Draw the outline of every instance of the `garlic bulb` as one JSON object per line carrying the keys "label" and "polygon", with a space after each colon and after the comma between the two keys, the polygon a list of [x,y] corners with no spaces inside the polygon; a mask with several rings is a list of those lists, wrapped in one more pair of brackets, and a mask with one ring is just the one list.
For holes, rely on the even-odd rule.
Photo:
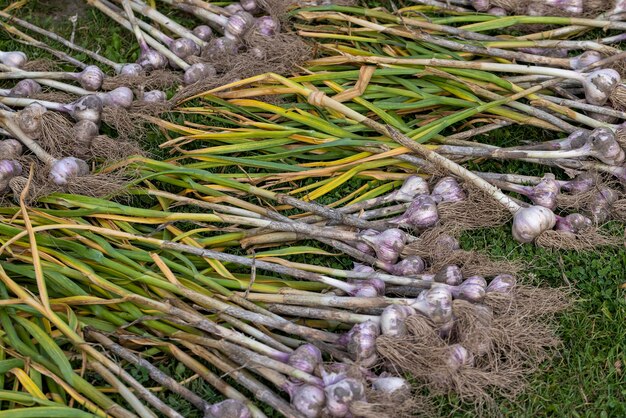
{"label": "garlic bulb", "polygon": [[87,153],[91,147],[92,142],[94,138],[98,135],[99,131],[98,126],[94,122],[87,120],[83,120],[78,122],[73,126],[72,131],[73,136],[78,148],[77,150],[83,155]]}
{"label": "garlic bulb", "polygon": [[450,369],[456,371],[463,367],[473,366],[474,362],[474,357],[466,348],[459,344],[454,344],[449,347],[449,354],[446,363]]}
{"label": "garlic bulb", "polygon": [[53,163],[49,175],[50,179],[57,185],[65,185],[71,178],[83,176],[89,174],[89,167],[87,163],[80,159],[72,157],[66,157]]}
{"label": "garlic bulb", "polygon": [[415,175],[407,178],[399,189],[395,191],[393,197],[395,201],[400,202],[405,202],[407,203],[412,202],[415,197],[419,195],[425,195],[430,194],[428,184],[422,177]]}
{"label": "garlic bulb", "polygon": [[563,190],[574,194],[579,193],[583,193],[589,191],[593,187],[594,187],[596,182],[595,177],[590,173],[586,172],[578,175],[572,180],[568,181],[561,186]]}
{"label": "garlic bulb", "polygon": [[385,263],[394,264],[397,260],[405,245],[407,237],[403,231],[394,228],[385,230],[385,231],[374,236],[370,236],[361,234],[359,237],[373,248],[379,260]]}
{"label": "garlic bulb", "polygon": [[550,209],[540,206],[532,206],[524,208],[520,208],[515,214],[513,219],[512,234],[517,241],[523,243],[529,243],[533,241],[542,233],[553,228],[556,223],[556,218],[554,214]]}
{"label": "garlic bulb", "polygon": [[434,246],[438,249],[445,251],[454,251],[460,249],[460,244],[458,240],[450,235],[446,234],[441,234],[435,239]]}
{"label": "garlic bulb", "polygon": [[507,16],[507,11],[504,9],[500,7],[492,7],[486,12],[489,14],[496,16],[502,17]]}
{"label": "garlic bulb", "polygon": [[28,105],[18,113],[17,121],[20,128],[25,134],[31,138],[36,139],[40,137],[42,133],[42,119],[47,110],[44,106],[36,102]]}
{"label": "garlic bulb", "polygon": [[307,384],[297,388],[292,396],[291,403],[295,409],[307,418],[317,418],[321,416],[322,410],[325,404],[326,399],[324,390],[322,388],[312,385]]}
{"label": "garlic bulb", "polygon": [[624,151],[615,138],[615,136],[611,130],[601,127],[593,130],[590,136],[590,140],[594,150],[593,155],[605,164],[612,165],[620,165],[626,157]]}
{"label": "garlic bulb", "polygon": [[590,65],[603,59],[603,55],[596,51],[590,50],[581,54],[581,55],[570,58],[570,67],[574,70],[580,70]]}
{"label": "garlic bulb", "polygon": [[[356,249],[366,254],[370,255],[374,255],[375,253],[374,249],[369,245],[365,242],[359,241],[357,241],[354,245]],[[373,237],[379,234],[379,231],[372,229],[365,229],[367,230],[360,231],[360,235],[363,236],[368,236]]]}
{"label": "garlic bulb", "polygon": [[410,227],[422,229],[428,228],[434,225],[438,222],[439,218],[436,201],[431,196],[425,195],[420,195],[415,198],[407,209],[404,214],[389,222],[391,223],[406,227]]}
{"label": "garlic bulb", "polygon": [[362,273],[375,273],[375,269],[373,267],[358,263],[355,262],[352,271]]}
{"label": "garlic bulb", "polygon": [[430,318],[435,324],[440,325],[449,323],[452,319],[452,294],[448,286],[442,285],[434,285],[431,288],[421,293],[410,306],[417,311]]}
{"label": "garlic bulb", "polygon": [[[347,351],[356,362],[363,363],[364,360],[371,360],[376,354],[376,340],[380,333],[379,325],[372,321],[368,320],[368,321],[355,325],[349,333],[347,347]],[[367,367],[371,365],[366,365]]]}
{"label": "garlic bulb", "polygon": [[149,49],[142,53],[141,54],[137,62],[142,68],[148,71],[163,69],[167,67],[169,63],[168,59],[163,55],[155,50]]}
{"label": "garlic bulb", "polygon": [[588,209],[589,209],[592,219],[597,223],[603,223],[609,219],[611,214],[611,207],[617,200],[620,196],[613,190],[606,187],[601,187],[597,193],[595,199],[590,204]]}
{"label": "garlic bulb", "polygon": [[26,54],[20,51],[4,52],[0,51],[0,62],[5,65],[16,68],[21,68],[28,60]]}
{"label": "garlic bulb", "polygon": [[170,48],[173,53],[177,56],[181,58],[185,58],[190,56],[199,55],[200,53],[200,48],[193,40],[186,38],[180,38],[172,41]]}
{"label": "garlic bulb", "polygon": [[555,229],[561,231],[569,232],[573,234],[577,234],[583,232],[591,227],[593,223],[590,219],[578,213],[574,213],[566,216],[567,217],[557,217],[557,221]]}
{"label": "garlic bulb", "polygon": [[211,406],[206,413],[205,418],[252,418],[252,414],[246,405],[242,401],[233,399],[228,399],[218,403]]}
{"label": "garlic bulb", "polygon": [[380,325],[381,323],[381,334],[387,336],[394,337],[406,335],[407,331],[405,321],[408,316],[415,314],[415,311],[412,307],[403,305],[390,305],[385,308],[381,314]]}
{"label": "garlic bulb", "polygon": [[484,299],[486,291],[486,282],[484,285],[468,279],[459,285],[450,288],[452,294],[456,299],[460,299],[465,300],[469,302],[476,303],[480,302]]}
{"label": "garlic bulb", "polygon": [[80,98],[74,102],[66,106],[70,111],[71,116],[77,121],[85,120],[89,120],[99,125],[101,119],[103,107],[102,100],[96,95],[88,95]]}
{"label": "garlic bulb", "polygon": [[27,98],[35,96],[37,94],[41,93],[42,89],[39,83],[34,80],[29,79],[25,79],[20,81],[10,90],[9,95],[11,97],[23,97]]}
{"label": "garlic bulb", "polygon": [[244,10],[250,13],[255,13],[259,12],[260,8],[256,0],[240,0],[240,4],[243,10]]}
{"label": "garlic bulb", "polygon": [[192,32],[195,36],[203,41],[208,41],[212,38],[213,34],[212,28],[206,25],[200,25],[196,27],[195,27]]}
{"label": "garlic bulb", "polygon": [[270,37],[275,35],[280,32],[280,25],[279,21],[270,16],[264,16],[256,19],[255,26],[256,32],[263,36]]}
{"label": "garlic bulb", "polygon": [[621,81],[621,78],[618,72],[612,69],[600,69],[585,75],[585,79],[583,83],[583,87],[587,101],[590,104],[600,106],[604,105],[608,100],[611,94]]}
{"label": "garlic bulb", "polygon": [[132,104],[134,97],[134,95],[131,89],[124,86],[122,86],[115,89],[105,93],[95,93],[101,100],[104,106],[108,107],[112,107],[129,108]]}
{"label": "garlic bulb", "polygon": [[322,355],[320,350],[312,344],[303,344],[291,353],[288,360],[288,364],[311,375],[322,361]]}
{"label": "garlic bulb", "polygon": [[0,194],[4,193],[9,187],[9,183],[11,179],[22,174],[22,165],[17,161],[9,159],[0,159]]}
{"label": "garlic bulb", "polygon": [[390,376],[386,376],[373,379],[372,384],[372,389],[378,392],[384,393],[390,395],[396,393],[410,393],[411,388],[409,384],[406,379],[400,377]]}
{"label": "garlic bulb", "polygon": [[516,280],[512,275],[508,274],[500,274],[491,280],[489,284],[486,289],[486,293],[509,293],[516,285]]}
{"label": "garlic bulb", "polygon": [[94,65],[88,65],[79,75],[79,82],[84,89],[91,91],[96,91],[100,89],[104,80],[105,76],[102,70],[98,67]]}
{"label": "garlic bulb", "polygon": [[408,277],[416,276],[424,272],[425,268],[425,262],[421,257],[417,256],[409,256],[397,263],[390,267],[390,271],[393,275]]}
{"label": "garlic bulb", "polygon": [[188,68],[185,72],[183,78],[183,83],[186,85],[190,85],[203,80],[208,79],[215,77],[217,73],[214,67],[207,63],[195,63]]}
{"label": "garlic bulb", "polygon": [[455,265],[446,265],[434,275],[434,282],[444,283],[453,286],[459,285],[463,280],[461,269]]}
{"label": "garlic bulb", "polygon": [[123,65],[119,72],[120,75],[133,76],[140,76],[143,71],[142,66],[136,63],[129,63]]}
{"label": "garlic bulb", "polygon": [[23,154],[23,148],[22,143],[15,139],[9,138],[10,139],[0,140],[0,157],[8,159],[13,159],[17,158]]}
{"label": "garlic bulb", "polygon": [[255,19],[249,12],[241,11],[236,13],[229,18],[225,27],[224,34],[225,37],[233,39],[238,39],[244,35],[254,23]]}
{"label": "garlic bulb", "polygon": [[528,197],[537,205],[553,210],[557,207],[557,198],[560,191],[560,186],[552,173],[546,173],[538,184],[532,188],[532,194]]}
{"label": "garlic bulb", "polygon": [[365,387],[362,381],[352,378],[345,378],[335,383],[326,386],[325,391],[327,401],[326,406],[326,410],[330,416],[340,418],[349,416],[349,412],[350,406],[353,402],[365,400]]}
{"label": "garlic bulb", "polygon": [[165,102],[167,99],[165,92],[158,90],[150,90],[152,91],[145,92],[143,95],[142,100],[146,102],[150,102],[154,103],[161,102]]}
{"label": "garlic bulb", "polygon": [[474,9],[479,12],[485,12],[489,10],[490,8],[490,1],[488,0],[471,0],[471,4]]}
{"label": "garlic bulb", "polygon": [[450,177],[445,177],[440,179],[433,188],[431,195],[437,202],[450,202],[452,203],[462,201],[466,199],[466,194],[458,183],[454,178]]}

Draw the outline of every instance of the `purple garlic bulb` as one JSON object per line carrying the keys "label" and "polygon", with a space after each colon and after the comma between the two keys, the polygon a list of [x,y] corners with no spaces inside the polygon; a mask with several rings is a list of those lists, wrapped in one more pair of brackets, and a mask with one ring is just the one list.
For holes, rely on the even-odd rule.
{"label": "purple garlic bulb", "polygon": [[71,178],[83,176],[89,174],[89,165],[84,161],[80,159],[72,157],[66,157],[53,163],[49,175],[50,179],[57,185],[65,185]]}
{"label": "purple garlic bulb", "polygon": [[360,297],[366,297],[371,298],[381,296],[385,294],[385,282],[380,279],[376,278],[364,280],[355,280],[351,281],[354,287],[353,291],[348,292],[351,296]]}
{"label": "purple garlic bulb", "polygon": [[15,160],[5,159],[0,159],[0,194],[4,193],[8,188],[10,180],[15,177],[21,175],[22,171],[22,166],[19,162]]}
{"label": "purple garlic bulb", "polygon": [[530,199],[537,205],[553,210],[557,207],[557,198],[560,191],[560,186],[552,173],[546,173],[538,184],[532,188],[532,193]]}
{"label": "purple garlic bulb", "polygon": [[455,265],[447,265],[437,272],[434,277],[434,281],[440,283],[444,283],[449,285],[454,286],[461,284],[463,280],[461,269]]}
{"label": "purple garlic bulb", "polygon": [[28,60],[26,54],[20,51],[4,52],[0,51],[0,62],[5,65],[10,67],[17,68],[21,68]]}
{"label": "purple garlic bulb", "polygon": [[400,377],[392,376],[386,376],[384,377],[380,377],[373,379],[372,384],[372,389],[378,392],[387,394],[388,395],[397,394],[410,393],[411,389],[409,384],[406,379]]}
{"label": "purple garlic bulb", "polygon": [[148,71],[163,69],[167,67],[169,63],[168,59],[163,55],[155,50],[152,49],[148,49],[140,55],[139,59],[137,62],[142,68]]}
{"label": "purple garlic bulb", "polygon": [[448,324],[453,320],[452,313],[452,294],[449,288],[444,285],[433,285],[433,287],[421,293],[410,306],[420,313],[430,318],[435,324],[440,325]]}
{"label": "purple garlic bulb", "polygon": [[421,176],[414,175],[407,178],[402,185],[394,194],[394,200],[398,202],[404,202],[408,203],[412,202],[415,197],[421,195],[426,195],[430,194],[428,184]]}
{"label": "purple garlic bulb", "polygon": [[311,344],[303,344],[296,349],[289,357],[288,364],[298,369],[310,374],[313,374],[317,367],[322,362],[322,355],[320,350],[315,346]]}
{"label": "purple garlic bulb", "polygon": [[382,311],[380,321],[382,334],[391,337],[402,336],[406,335],[407,331],[405,321],[408,316],[414,315],[415,311],[412,307],[403,305],[389,305]]}
{"label": "purple garlic bulb", "polygon": [[389,222],[401,226],[422,229],[428,228],[434,225],[438,222],[439,218],[436,201],[431,196],[425,195],[418,195],[413,201],[407,209],[404,214]]}
{"label": "purple garlic bulb", "polygon": [[326,410],[331,417],[341,418],[350,416],[350,406],[353,402],[365,400],[365,387],[362,381],[352,378],[345,378],[335,383],[325,386],[325,392],[327,401],[326,406]]}
{"label": "purple garlic bulb", "polygon": [[440,179],[433,188],[431,195],[437,202],[449,202],[453,203],[462,201],[466,199],[466,194],[458,183],[454,178],[450,177],[445,177]]}
{"label": "purple garlic bulb", "polygon": [[31,138],[36,139],[40,137],[42,133],[42,119],[47,110],[44,106],[36,102],[35,102],[22,109],[18,114],[17,122],[20,128],[25,134]]}
{"label": "purple garlic bulb", "polygon": [[79,81],[82,87],[87,90],[92,91],[96,91],[100,89],[104,81],[105,75],[99,67],[92,65],[85,68],[80,74]]}
{"label": "purple garlic bulb", "polygon": [[41,93],[42,89],[40,85],[35,80],[29,79],[20,80],[9,92],[9,96],[12,97],[29,98]]}
{"label": "purple garlic bulb", "polygon": [[486,12],[489,14],[496,16],[502,17],[507,16],[507,11],[504,9],[500,7],[492,7]]}
{"label": "purple garlic bulb", "polygon": [[583,83],[583,87],[586,99],[589,104],[600,106],[604,105],[608,100],[611,94],[614,90],[621,82],[621,78],[618,72],[612,69],[599,69],[585,75],[585,79]]}
{"label": "purple garlic bulb", "polygon": [[425,268],[425,262],[421,257],[417,256],[409,256],[393,265],[390,270],[391,273],[398,276],[411,277],[416,276],[424,272]]}
{"label": "purple garlic bulb", "polygon": [[596,180],[594,176],[591,173],[585,172],[578,175],[572,180],[565,183],[561,186],[563,190],[569,192],[573,194],[586,192],[590,190],[595,186]]}
{"label": "purple garlic bulb", "polygon": [[142,66],[136,63],[129,63],[123,65],[119,72],[120,75],[133,76],[137,76],[141,75],[143,71]]}
{"label": "purple garlic bulb", "polygon": [[205,52],[206,56],[211,59],[216,60],[223,59],[224,55],[232,55],[237,54],[240,48],[240,44],[237,40],[227,37],[221,37],[215,39],[210,43]]}
{"label": "purple garlic bulb", "polygon": [[236,14],[238,12],[244,11],[243,7],[242,6],[239,2],[235,2],[237,3],[232,3],[228,5],[224,8],[226,11],[232,15]]}
{"label": "purple garlic bulb", "polygon": [[100,124],[103,107],[103,102],[96,94],[84,96],[67,106],[70,110],[70,114],[76,121],[89,120],[96,124]]}
{"label": "purple garlic bulb", "polygon": [[604,223],[610,218],[611,212],[611,206],[616,202],[619,197],[618,193],[611,189],[606,187],[601,187],[597,194],[595,199],[591,203],[589,209],[592,219],[597,223]]}
{"label": "purple garlic bulb", "polygon": [[142,100],[145,102],[157,103],[160,102],[165,102],[167,99],[165,92],[158,90],[150,90],[152,91],[144,92]]}
{"label": "purple garlic bulb", "polygon": [[257,19],[255,23],[255,28],[258,33],[263,36],[270,37],[275,35],[280,32],[280,23],[274,18],[270,16],[264,16]]}
{"label": "purple garlic bulb", "polygon": [[129,108],[132,104],[134,97],[132,90],[129,87],[122,86],[115,89],[105,93],[95,93],[101,99],[103,106],[108,107],[112,107]]}
{"label": "purple garlic bulb", "polygon": [[[355,244],[355,248],[360,251],[366,254],[370,255],[374,255],[375,253],[374,249],[369,245],[366,242],[358,241]],[[367,229],[360,232],[361,236],[367,236],[372,237],[376,236],[380,234],[379,231],[372,229]]]}
{"label": "purple garlic bulb", "polygon": [[486,283],[484,278],[479,278],[483,281],[477,281],[469,278],[457,286],[451,287],[451,291],[453,296],[457,299],[465,300],[469,302],[476,303],[481,302],[484,298],[486,291]]}
{"label": "purple garlic bulb", "polygon": [[612,131],[606,128],[595,128],[590,135],[590,140],[594,150],[594,156],[604,163],[610,165],[618,165],[622,163],[626,157],[624,151],[615,138],[615,136]]}
{"label": "purple garlic bulb", "polygon": [[246,405],[242,401],[233,399],[228,399],[218,403],[211,406],[207,412],[204,418],[252,418],[252,414]]}
{"label": "purple garlic bulb", "polygon": [[183,78],[183,83],[186,85],[190,85],[202,80],[209,79],[215,77],[217,73],[214,67],[207,63],[195,63],[188,68],[185,72]]}
{"label": "purple garlic bulb", "polygon": [[515,214],[513,219],[512,234],[517,241],[523,243],[529,243],[533,241],[544,232],[553,228],[556,223],[556,218],[554,213],[549,209],[542,206],[529,206],[531,207],[520,208]]}
{"label": "purple garlic bulb", "polygon": [[240,0],[240,4],[243,10],[244,10],[250,13],[256,13],[260,11],[260,8],[256,0]]}
{"label": "purple garlic bulb", "polygon": [[354,325],[350,332],[347,347],[347,351],[355,361],[366,367],[370,367],[377,361],[376,348],[376,340],[380,333],[379,325],[369,320],[368,321]]}
{"label": "purple garlic bulb", "polygon": [[570,58],[570,67],[574,70],[580,70],[589,66],[590,65],[603,59],[603,55],[596,51],[590,50],[581,54],[581,55]]}
{"label": "purple garlic bulb", "polygon": [[509,293],[516,285],[516,281],[513,275],[507,274],[500,274],[492,279],[486,289],[486,293]]}
{"label": "purple garlic bulb", "polygon": [[471,4],[474,9],[479,12],[485,12],[489,10],[490,8],[490,1],[488,0],[471,0]]}
{"label": "purple garlic bulb", "polygon": [[184,58],[200,54],[200,47],[193,40],[186,38],[180,38],[171,43],[170,49],[173,53],[180,58]]}
{"label": "purple garlic bulb", "polygon": [[364,264],[358,263],[355,262],[352,271],[360,273],[375,273],[375,269],[372,267]]}
{"label": "purple garlic bulb", "polygon": [[196,27],[195,27],[192,32],[195,36],[203,41],[208,41],[212,38],[213,34],[212,28],[206,25],[200,25]]}
{"label": "purple garlic bulb", "polygon": [[320,417],[326,400],[325,393],[323,389],[317,386],[306,384],[308,385],[299,386],[295,391],[292,397],[291,403],[293,407],[305,417],[308,418],[316,418]]}
{"label": "purple garlic bulb", "polygon": [[227,23],[225,27],[224,36],[233,39],[238,39],[242,37],[250,28],[254,23],[255,19],[249,12],[241,11],[236,13],[229,18]]}
{"label": "purple garlic bulb", "polygon": [[361,239],[372,247],[374,250],[378,259],[384,263],[393,264],[397,261],[405,245],[407,238],[406,234],[402,231],[398,229],[393,228],[385,230],[385,231],[374,236],[360,235]]}
{"label": "purple garlic bulb", "polygon": [[577,234],[583,232],[588,229],[592,226],[592,220],[578,213],[574,213],[566,216],[567,217],[558,217],[555,229],[561,231],[569,232],[573,234]]}
{"label": "purple garlic bulb", "polygon": [[7,159],[13,159],[17,158],[23,154],[23,148],[22,143],[15,139],[9,138],[10,139],[0,140],[0,157]]}
{"label": "purple garlic bulb", "polygon": [[474,357],[466,348],[459,344],[454,344],[449,347],[449,355],[445,363],[454,371],[458,370],[463,367],[469,367],[473,366],[474,362]]}
{"label": "purple garlic bulb", "polygon": [[440,234],[435,240],[434,246],[439,249],[443,251],[454,251],[460,249],[460,244],[458,240],[450,235],[446,234]]}

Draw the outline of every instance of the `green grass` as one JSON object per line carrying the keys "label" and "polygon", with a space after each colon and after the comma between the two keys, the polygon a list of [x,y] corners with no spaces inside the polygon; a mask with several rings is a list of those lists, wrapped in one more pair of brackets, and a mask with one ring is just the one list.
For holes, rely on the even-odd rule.
{"label": "green grass", "polygon": [[[574,309],[559,318],[563,346],[556,361],[542,365],[542,371],[533,376],[527,392],[514,403],[504,403],[501,410],[506,416],[621,417],[626,416],[626,300],[620,286],[626,282],[626,252],[623,248],[581,253],[547,250],[528,245],[521,245],[513,241],[508,227],[466,233],[462,239],[464,247],[484,250],[493,255],[526,262],[531,266],[527,272],[538,283],[554,286],[568,286],[574,290],[578,301]],[[134,38],[100,14],[87,9],[77,24],[76,40],[83,45],[99,51],[114,61],[122,62],[133,61],[137,53]],[[68,36],[72,26],[64,19],[51,20],[55,9],[46,1],[40,1],[20,11],[20,16]],[[512,127],[491,133],[489,143],[512,146],[521,139],[532,140],[545,134],[528,128]],[[162,393],[165,400],[186,417],[198,416],[193,408],[174,395]],[[200,379],[196,379],[188,386],[211,402],[220,398]],[[158,365],[178,380],[189,377],[188,372],[178,363],[166,363]],[[155,128],[149,132],[144,144],[154,155],[161,155],[156,147],[163,138]],[[536,174],[526,165],[493,163],[493,169],[515,171],[527,174]],[[7,51],[18,46],[0,31],[0,50]],[[152,384],[141,370],[132,370],[133,374],[148,385]],[[29,50],[31,57],[48,56],[36,50]],[[0,5],[9,3],[5,0]]]}

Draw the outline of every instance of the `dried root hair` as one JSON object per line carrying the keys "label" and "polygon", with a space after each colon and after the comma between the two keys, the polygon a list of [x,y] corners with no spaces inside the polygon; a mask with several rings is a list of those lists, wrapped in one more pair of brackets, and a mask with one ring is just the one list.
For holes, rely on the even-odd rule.
{"label": "dried root hair", "polygon": [[78,99],[79,96],[56,90],[52,90],[50,89],[35,95],[32,99],[42,100],[60,103],[66,103],[64,104],[70,103]]}
{"label": "dried root hair", "polygon": [[73,145],[71,139],[73,136],[73,123],[67,116],[57,112],[48,110],[42,115],[41,122],[41,134],[38,140],[39,144],[49,153],[56,158],[62,158],[68,156],[73,155]]}
{"label": "dried root hair", "polygon": [[597,200],[597,194],[602,188],[607,187],[615,188],[615,182],[608,181],[605,177],[600,175],[601,174],[594,173],[595,181],[595,186],[584,192],[572,194],[560,192],[557,196],[557,207],[566,211],[576,211],[585,210],[589,208],[591,204]]}
{"label": "dried root hair", "polygon": [[128,141],[144,138],[146,131],[146,126],[149,118],[158,116],[166,111],[170,110],[170,102],[160,102],[156,103],[152,102],[134,101],[128,109],[117,107],[104,107],[102,115],[102,121],[117,132],[118,136],[121,140]]}
{"label": "dried root hair", "polygon": [[106,77],[103,82],[102,90],[111,90],[123,86],[135,89],[136,92],[140,92],[144,90],[165,90],[173,88],[177,86],[183,81],[179,74],[169,70],[154,70],[149,73],[135,76],[123,75],[118,75],[110,77]]}
{"label": "dried root hair", "polygon": [[609,99],[614,108],[622,111],[626,110],[626,86],[623,84],[618,84],[615,89],[611,93]]}
{"label": "dried root hair", "polygon": [[31,72],[35,72],[46,71],[44,72],[52,71],[56,71],[61,69],[57,62],[48,59],[42,58],[30,60],[23,65],[21,69],[25,71]]}
{"label": "dried root hair", "polygon": [[462,366],[457,369],[451,367],[448,362],[451,350],[450,345],[439,336],[430,320],[420,315],[414,315],[406,319],[408,335],[401,337],[392,337],[382,336],[377,339],[377,350],[382,357],[390,362],[398,369],[403,372],[408,373],[415,379],[417,389],[421,391],[427,391],[429,399],[444,395],[457,396],[461,401],[471,403],[477,411],[481,411],[485,408],[494,409],[496,405],[491,393],[494,392],[510,398],[519,390],[519,374],[515,370],[499,369],[484,367]]}
{"label": "dried root hair", "polygon": [[[171,100],[172,104],[177,104],[184,100],[223,85],[260,74],[271,72],[283,75],[288,75],[313,56],[312,48],[295,33],[281,33],[271,37],[264,37],[250,32],[245,41],[245,51],[233,54],[225,53],[217,57],[207,56],[205,51],[202,59],[206,62],[214,66],[218,73],[217,77],[207,78],[181,89]],[[259,58],[252,50],[259,49],[263,52],[263,58]]]}
{"label": "dried root hair", "polygon": [[[132,175],[129,171],[122,168],[113,172],[107,172],[91,173],[85,176],[71,178],[67,184],[62,186],[57,185],[50,181],[48,175],[49,171],[49,167],[37,160],[32,156],[23,156],[19,159],[26,171],[33,164],[33,178],[29,186],[27,195],[25,199],[27,204],[31,204],[48,195],[57,192],[90,196],[95,197],[116,196],[123,195],[126,191],[126,187]],[[16,201],[28,183],[28,175],[26,172],[25,176],[17,176],[10,180],[9,185]]]}
{"label": "dried root hair", "polygon": [[462,186],[467,192],[467,198],[460,202],[443,202],[438,205],[440,224],[455,235],[464,231],[503,225],[510,221],[512,217],[511,213],[499,204],[490,195],[465,182]]}
{"label": "dried root hair", "polygon": [[355,417],[372,418],[400,418],[423,417],[434,416],[434,412],[433,407],[427,398],[417,393],[398,393],[398,390],[392,394],[385,394],[375,390],[367,389],[366,394],[367,402],[358,401],[351,404],[350,411]]}
{"label": "dried root hair", "polygon": [[574,234],[566,231],[549,230],[544,232],[535,239],[535,243],[541,247],[562,250],[585,251],[594,250],[601,247],[616,247],[624,245],[624,237],[621,237],[607,234],[597,227],[591,227],[578,234]]}
{"label": "dried root hair", "polygon": [[427,261],[430,273],[435,273],[445,266],[452,264],[456,265],[460,267],[465,277],[474,275],[487,276],[487,277],[505,273],[514,275],[521,271],[526,267],[522,262],[507,259],[503,257],[494,257],[479,251],[470,251],[461,249],[453,250],[442,247],[437,243],[438,238],[443,235],[450,235],[454,236],[454,231],[449,230],[444,227],[436,227],[425,232],[415,241],[406,246],[403,252],[403,256],[418,255]]}

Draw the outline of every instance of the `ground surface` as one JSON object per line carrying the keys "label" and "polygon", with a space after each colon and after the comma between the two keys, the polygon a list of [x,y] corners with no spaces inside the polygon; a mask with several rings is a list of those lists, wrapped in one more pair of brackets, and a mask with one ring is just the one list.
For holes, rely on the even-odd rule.
{"label": "ground surface", "polygon": [[[538,282],[555,286],[569,286],[576,292],[578,302],[573,310],[560,317],[560,334],[563,339],[563,345],[559,357],[553,362],[542,365],[542,372],[535,375],[526,393],[515,404],[503,404],[502,411],[506,416],[626,417],[626,300],[620,286],[626,282],[626,251],[619,249],[583,253],[548,251],[528,245],[521,246],[511,239],[509,229],[505,228],[475,232],[464,235],[463,242],[465,248],[483,249],[492,254],[526,262],[531,266],[529,270]],[[68,19],[77,12],[79,17],[75,38],[83,45],[99,51],[114,61],[121,62],[135,61],[137,50],[133,38],[96,12],[78,6],[79,1],[51,1],[43,0],[20,11],[20,16],[38,21],[41,25],[69,36],[72,26]],[[499,144],[511,144],[523,137],[528,140],[535,132],[513,127],[493,133],[489,140]],[[210,387],[197,379],[189,384],[190,388],[211,400],[219,399]],[[161,365],[176,378],[181,380],[189,376],[180,365],[173,363]],[[0,32],[0,50],[11,50],[15,45],[4,32]],[[170,404],[185,414],[185,406],[173,395],[163,395]],[[153,150],[161,138],[155,130],[145,145]],[[527,168],[509,165],[508,171],[527,172]],[[137,377],[147,382],[149,378],[139,371],[134,371]],[[0,6],[6,6],[13,1],[0,0]],[[462,416],[462,409],[454,415]],[[187,416],[194,416],[190,409]]]}

